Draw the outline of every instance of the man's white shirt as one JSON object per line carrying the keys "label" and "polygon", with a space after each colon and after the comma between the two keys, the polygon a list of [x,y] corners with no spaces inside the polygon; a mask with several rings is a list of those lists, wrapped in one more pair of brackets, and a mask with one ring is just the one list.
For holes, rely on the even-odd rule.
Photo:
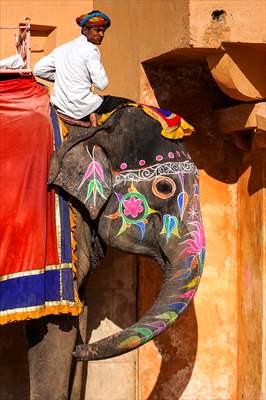
{"label": "man's white shirt", "polygon": [[61,112],[76,119],[81,119],[97,109],[103,101],[102,97],[92,92],[92,84],[98,89],[103,90],[108,86],[108,80],[104,68],[100,61],[100,53],[97,47],[87,40],[86,36],[82,35],[72,41],[60,46],[36,63],[34,70],[34,75],[41,78],[54,82],[54,90],[51,99],[51,103],[55,105]]}

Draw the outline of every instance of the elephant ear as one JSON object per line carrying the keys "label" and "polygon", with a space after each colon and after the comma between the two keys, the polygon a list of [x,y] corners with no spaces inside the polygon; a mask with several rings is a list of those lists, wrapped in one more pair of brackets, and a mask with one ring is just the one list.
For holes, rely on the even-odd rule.
{"label": "elephant ear", "polygon": [[101,147],[97,145],[92,145],[82,141],[65,153],[59,163],[57,176],[52,179],[52,183],[63,188],[68,193],[76,198],[85,205],[89,212],[92,219],[95,219],[98,215],[100,210],[112,192],[112,177],[110,161]]}

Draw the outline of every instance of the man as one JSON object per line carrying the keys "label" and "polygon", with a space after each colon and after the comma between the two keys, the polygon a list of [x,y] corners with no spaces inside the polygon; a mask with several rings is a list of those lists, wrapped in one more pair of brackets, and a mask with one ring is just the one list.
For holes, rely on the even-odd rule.
{"label": "man", "polygon": [[51,99],[51,103],[62,113],[75,119],[88,121],[90,120],[93,126],[97,125],[95,113],[100,114],[106,113],[111,111],[121,104],[131,101],[127,99],[113,96],[100,96],[92,92],[93,85],[100,90],[104,90],[108,84],[108,80],[103,66],[100,61],[100,54],[99,49],[95,46],[101,44],[106,30],[111,24],[110,18],[99,10],[95,10],[85,15],[76,18],[77,23],[81,28],[81,36],[57,48],[51,53],[40,60],[35,66],[34,71],[34,75],[49,81],[54,81],[54,89]]}

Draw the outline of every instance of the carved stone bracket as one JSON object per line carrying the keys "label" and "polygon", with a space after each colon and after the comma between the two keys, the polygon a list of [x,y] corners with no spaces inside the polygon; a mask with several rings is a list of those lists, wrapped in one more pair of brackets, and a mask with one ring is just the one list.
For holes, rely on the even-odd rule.
{"label": "carved stone bracket", "polygon": [[210,53],[207,56],[208,65],[213,76],[217,84],[221,89],[225,93],[232,98],[238,100],[247,102],[257,100],[255,101],[266,99],[266,44],[232,43],[223,43],[223,47],[221,51]]}
{"label": "carved stone bracket", "polygon": [[214,113],[214,120],[216,124],[216,132],[222,134],[234,134],[235,142],[238,147],[244,150],[248,150],[252,142],[255,143],[256,147],[262,148],[266,148],[266,102],[260,102],[256,103],[247,103],[223,109],[216,110]]}
{"label": "carved stone bracket", "polygon": [[217,110],[214,117],[216,125],[217,133],[230,134],[234,134],[235,144],[243,150],[248,150],[252,144],[261,148],[266,148],[266,102],[261,101],[266,99],[266,43],[223,43],[222,48],[212,53],[207,54],[207,61],[212,75],[220,89],[229,96],[244,103],[233,107]]}

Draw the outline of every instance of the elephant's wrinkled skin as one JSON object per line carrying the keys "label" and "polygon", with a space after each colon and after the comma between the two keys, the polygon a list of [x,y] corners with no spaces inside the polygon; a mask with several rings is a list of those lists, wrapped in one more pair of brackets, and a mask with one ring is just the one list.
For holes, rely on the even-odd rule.
{"label": "elephant's wrinkled skin", "polygon": [[95,135],[89,139],[87,133],[80,132],[79,136],[69,141],[62,146],[58,156],[58,162],[54,159],[51,181],[60,186],[83,203],[88,210],[92,219],[99,218],[99,235],[109,245],[134,254],[150,255],[158,261],[165,274],[165,280],[158,299],[146,315],[133,326],[117,334],[90,345],[79,346],[74,354],[79,360],[96,360],[115,356],[124,353],[145,343],[165,330],[187,306],[193,297],[198,286],[204,258],[204,237],[199,205],[197,169],[186,150],[183,142],[167,140],[160,135],[161,128],[159,124],[138,109],[128,108],[119,111],[114,115],[101,127],[95,130]]}

